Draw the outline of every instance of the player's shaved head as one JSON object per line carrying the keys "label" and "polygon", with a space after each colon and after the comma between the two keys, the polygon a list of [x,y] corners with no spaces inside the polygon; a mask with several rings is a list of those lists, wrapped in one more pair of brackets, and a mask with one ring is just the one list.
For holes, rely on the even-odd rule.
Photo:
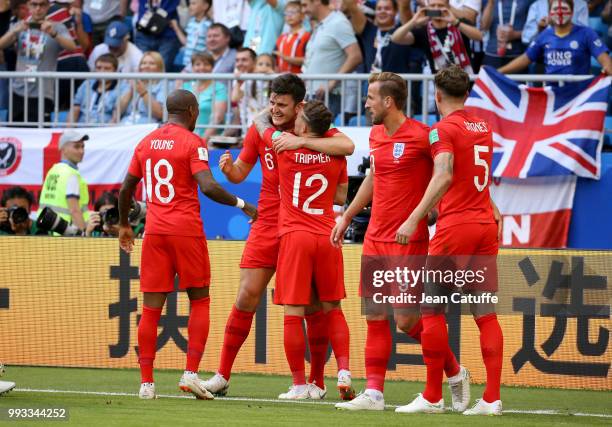
{"label": "player's shaved head", "polygon": [[197,108],[198,104],[196,97],[190,92],[182,89],[178,89],[171,92],[168,96],[166,102],[166,107],[169,114],[180,115],[187,111],[190,106]]}
{"label": "player's shaved head", "polygon": [[186,128],[192,132],[195,128],[199,112],[199,107],[198,102],[194,94],[186,90],[179,89],[171,92],[166,99],[166,106],[168,113],[168,122],[177,124]]}

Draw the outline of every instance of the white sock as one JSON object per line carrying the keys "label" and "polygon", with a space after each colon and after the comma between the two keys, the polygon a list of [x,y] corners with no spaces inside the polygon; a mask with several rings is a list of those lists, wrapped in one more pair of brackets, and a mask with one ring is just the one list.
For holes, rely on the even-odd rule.
{"label": "white sock", "polygon": [[451,383],[455,383],[460,382],[463,378],[463,368],[460,368],[460,370],[456,375],[449,378],[448,377],[448,382]]}
{"label": "white sock", "polygon": [[343,376],[341,375],[351,376],[351,372],[347,370],[343,369],[342,369],[338,371],[338,377]]}

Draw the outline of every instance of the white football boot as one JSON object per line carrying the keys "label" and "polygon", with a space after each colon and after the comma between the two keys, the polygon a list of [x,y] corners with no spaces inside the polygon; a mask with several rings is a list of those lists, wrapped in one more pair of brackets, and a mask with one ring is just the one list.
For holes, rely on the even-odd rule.
{"label": "white football boot", "polygon": [[432,403],[425,399],[420,392],[413,401],[407,405],[401,406],[395,409],[395,412],[400,413],[444,413],[444,402],[442,398],[437,403]]}
{"label": "white football boot", "polygon": [[184,371],[184,373],[181,378],[179,382],[179,387],[182,391],[187,392],[194,394],[197,399],[206,400],[213,400],[214,396],[208,391],[204,385],[204,381],[198,377],[197,373],[188,371]]}
{"label": "white football boot", "polygon": [[307,383],[308,389],[308,393],[309,399],[317,400],[321,400],[325,398],[327,391],[326,386],[322,389],[319,387],[314,383],[309,383],[308,385]]}
{"label": "white football boot", "polygon": [[502,415],[502,403],[500,399],[491,403],[486,402],[482,399],[477,399],[473,407],[463,412],[463,415],[491,415],[498,416]]}
{"label": "white football boot", "polygon": [[306,384],[302,385],[292,385],[289,389],[289,391],[285,393],[281,393],[277,398],[284,400],[304,400],[310,398],[310,386]]}
{"label": "white football boot", "polygon": [[0,381],[0,395],[2,395],[9,392],[13,389],[14,389],[16,385],[14,382],[6,381]]}
{"label": "white football boot", "polygon": [[469,372],[465,367],[461,366],[458,374],[448,379],[448,385],[451,393],[452,401],[452,407],[453,411],[464,412],[468,407],[470,400],[470,376]]}
{"label": "white football boot", "polygon": [[338,409],[352,411],[367,410],[383,411],[385,408],[384,398],[382,393],[376,390],[366,390],[366,391],[356,396],[353,400],[338,403],[334,406]]}
{"label": "white football boot", "polygon": [[229,382],[221,374],[217,373],[214,376],[207,380],[205,380],[203,384],[205,388],[215,396],[224,396],[227,394],[229,387]]}
{"label": "white football boot", "polygon": [[139,398],[148,400],[149,399],[156,399],[157,397],[155,391],[155,384],[151,382],[146,382],[141,384],[139,392]]}
{"label": "white football boot", "polygon": [[340,370],[338,373],[337,387],[339,394],[341,400],[349,401],[355,398],[355,391],[352,385],[351,375],[350,371],[344,370]]}

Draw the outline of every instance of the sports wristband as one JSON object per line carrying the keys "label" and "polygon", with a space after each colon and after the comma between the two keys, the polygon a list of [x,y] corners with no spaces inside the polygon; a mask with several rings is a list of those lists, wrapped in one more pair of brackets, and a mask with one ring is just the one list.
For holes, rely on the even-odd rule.
{"label": "sports wristband", "polygon": [[238,197],[236,197],[236,202],[235,207],[240,208],[238,209],[243,209],[245,207],[245,203],[244,200]]}

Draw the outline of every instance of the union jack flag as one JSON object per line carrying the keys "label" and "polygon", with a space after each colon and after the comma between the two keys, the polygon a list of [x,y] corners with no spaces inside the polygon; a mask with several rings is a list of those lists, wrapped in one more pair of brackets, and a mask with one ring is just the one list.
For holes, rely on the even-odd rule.
{"label": "union jack flag", "polygon": [[585,81],[557,86],[547,86],[543,88],[533,88],[513,81],[489,67],[483,67],[480,72],[466,103],[467,109],[488,122],[493,130],[494,153],[492,166],[494,177],[523,178],[534,176],[547,176],[570,175],[599,179],[600,171],[600,159],[608,97],[611,79],[602,75]]}

